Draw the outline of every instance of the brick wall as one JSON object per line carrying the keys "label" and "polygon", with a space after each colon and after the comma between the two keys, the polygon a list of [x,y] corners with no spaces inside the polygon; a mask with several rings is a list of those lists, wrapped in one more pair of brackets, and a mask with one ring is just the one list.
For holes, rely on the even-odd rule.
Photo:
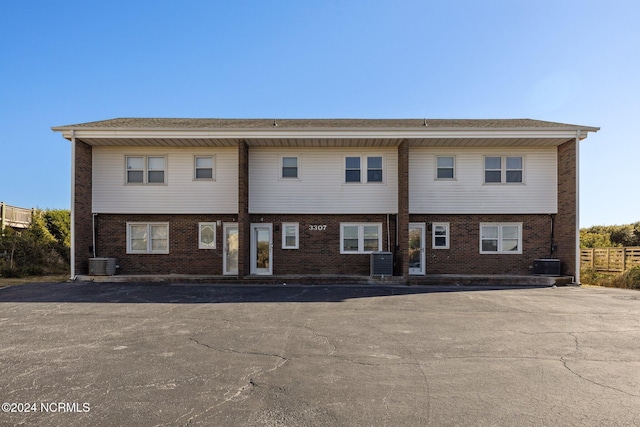
{"label": "brick wall", "polygon": [[409,243],[409,233],[408,229],[409,223],[409,141],[403,140],[398,148],[398,242],[398,246],[396,256],[396,267],[393,274],[397,275],[407,277],[409,273],[409,253],[408,249]]}
{"label": "brick wall", "polygon": [[75,274],[88,274],[88,260],[92,255],[93,251],[92,220],[92,147],[76,139],[75,146],[75,174],[74,179],[75,183],[74,194],[74,220],[73,229],[75,264]]}
{"label": "brick wall", "polygon": [[[216,228],[216,249],[198,249],[198,222],[237,222],[237,215],[137,215],[101,214],[96,216],[96,256],[117,258],[120,268],[117,274],[192,274],[223,275],[223,237],[222,226]],[[251,214],[250,221],[254,223],[271,223],[273,227],[273,274],[327,274],[368,275],[370,271],[370,254],[340,254],[340,222],[379,222],[383,224],[383,250],[387,251],[387,215],[261,215]],[[128,222],[169,222],[169,254],[126,254],[126,226]],[[299,222],[299,249],[282,249],[283,222]],[[395,244],[395,217],[390,215],[389,227],[390,245],[392,251]],[[309,230],[309,225],[326,225],[326,230]]]}
{"label": "brick wall", "polygon": [[[273,223],[273,274],[307,274],[311,275],[322,274],[370,275],[370,254],[340,254],[340,223],[344,222],[367,223],[382,223],[382,250],[387,252],[388,244],[393,253],[395,242],[395,215],[389,215],[389,233],[387,233],[387,215],[269,215],[251,214],[251,220],[255,223]],[[299,249],[282,249],[282,226],[283,222],[299,222]],[[326,225],[326,229],[320,230],[310,230],[309,225]]]}
{"label": "brick wall", "polygon": [[[225,222],[237,222],[237,216],[232,214],[223,215],[139,215],[100,214],[96,216],[96,256],[101,257],[107,257],[116,258],[120,267],[117,274],[188,274],[223,275],[223,233],[222,226],[216,227],[216,249],[198,249],[198,222],[214,222],[218,220]],[[126,230],[127,222],[169,222],[169,254],[127,254]]]}
{"label": "brick wall", "polygon": [[239,218],[238,241],[239,245],[238,264],[238,273],[240,277],[250,274],[250,220],[248,207],[249,203],[249,149],[248,144],[244,141],[240,141],[238,145],[239,153],[239,174],[238,178],[239,194],[238,220]]}
{"label": "brick wall", "polygon": [[562,274],[569,275],[575,275],[576,269],[576,209],[577,205],[576,192],[576,141],[572,140],[558,147],[558,212],[555,223],[555,242],[557,246],[557,251],[554,256],[562,260]]}
{"label": "brick wall", "polygon": [[[551,244],[550,227],[551,216],[547,215],[411,215],[410,222],[422,222],[426,223],[441,222],[450,222],[450,249],[432,249],[432,239],[431,232],[427,229],[425,241],[426,257],[426,274],[531,274],[530,266],[535,258],[548,258]],[[480,222],[522,222],[523,254],[480,254]]]}

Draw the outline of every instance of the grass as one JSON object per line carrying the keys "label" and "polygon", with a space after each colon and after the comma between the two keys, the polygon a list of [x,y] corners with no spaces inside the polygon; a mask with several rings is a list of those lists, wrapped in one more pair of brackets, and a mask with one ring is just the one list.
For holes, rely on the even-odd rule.
{"label": "grass", "polygon": [[0,277],[0,288],[11,286],[24,284],[31,283],[42,283],[63,282],[69,280],[69,274],[60,274],[56,275],[34,276],[20,277],[22,278],[8,278]]}
{"label": "grass", "polygon": [[612,273],[600,272],[592,270],[585,270],[581,271],[581,280],[584,284],[616,288],[633,289],[640,290],[640,266],[628,270],[623,273]]}

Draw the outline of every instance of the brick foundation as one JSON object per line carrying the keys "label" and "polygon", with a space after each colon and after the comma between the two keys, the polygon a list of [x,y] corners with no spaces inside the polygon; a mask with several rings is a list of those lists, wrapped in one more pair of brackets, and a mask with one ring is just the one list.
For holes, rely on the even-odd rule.
{"label": "brick foundation", "polygon": [[[216,249],[198,249],[198,222],[214,222],[218,220],[225,222],[237,222],[237,215],[127,215],[101,214],[96,216],[96,256],[117,258],[119,267],[117,274],[178,274],[223,275],[223,233],[222,226],[216,227]],[[127,254],[126,229],[128,222],[169,222],[169,254]]]}
{"label": "brick foundation", "polygon": [[[450,226],[450,249],[432,249],[432,239],[431,232],[427,229],[425,241],[426,261],[426,274],[514,274],[518,275],[531,274],[532,261],[537,258],[548,258],[551,245],[551,236],[550,229],[551,217],[547,215],[410,215],[410,221],[419,223],[448,222]],[[522,222],[522,254],[480,254],[480,226],[481,222]]]}

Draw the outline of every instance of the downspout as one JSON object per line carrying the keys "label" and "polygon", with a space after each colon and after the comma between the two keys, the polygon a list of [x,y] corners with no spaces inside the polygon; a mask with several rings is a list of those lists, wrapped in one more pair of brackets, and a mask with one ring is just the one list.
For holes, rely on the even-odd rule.
{"label": "downspout", "polygon": [[389,221],[390,217],[390,214],[387,214],[386,217],[387,235],[387,252],[391,252],[390,245],[390,225]]}
{"label": "downspout", "polygon": [[95,219],[97,215],[97,213],[93,213],[92,216],[92,240],[93,258],[96,258],[96,230]]}
{"label": "downspout", "polygon": [[555,258],[553,257],[555,250],[556,252],[556,247],[554,243],[554,228],[555,230],[554,221],[554,216],[553,214],[549,214],[550,220],[550,254],[549,258],[551,259]]}
{"label": "downspout", "polygon": [[75,186],[76,164],[76,147],[75,130],[71,129],[71,143],[72,147],[71,154],[71,199],[70,220],[71,224],[70,231],[70,279],[74,281],[76,277],[75,270],[75,245],[76,247],[75,238]]}
{"label": "downspout", "polygon": [[576,241],[575,254],[575,284],[581,284],[580,277],[580,204],[579,202],[580,198],[580,174],[579,161],[580,155],[579,146],[581,134],[581,130],[578,128],[576,135],[576,142],[575,146],[576,160],[576,206],[575,210],[576,214],[576,222],[575,237]]}

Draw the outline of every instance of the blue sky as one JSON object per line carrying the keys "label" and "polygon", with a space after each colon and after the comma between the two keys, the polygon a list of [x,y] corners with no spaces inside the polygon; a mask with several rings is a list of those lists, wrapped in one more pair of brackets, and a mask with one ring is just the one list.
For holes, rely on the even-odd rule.
{"label": "blue sky", "polygon": [[70,204],[70,143],[49,129],[54,126],[120,117],[397,118],[529,118],[602,127],[581,144],[581,226],[640,222],[640,185],[637,176],[640,159],[640,144],[633,124],[640,119],[640,1],[540,0],[394,1],[164,1],[160,0],[112,1],[4,1],[0,3],[0,172],[0,201],[21,207],[68,208]]}

